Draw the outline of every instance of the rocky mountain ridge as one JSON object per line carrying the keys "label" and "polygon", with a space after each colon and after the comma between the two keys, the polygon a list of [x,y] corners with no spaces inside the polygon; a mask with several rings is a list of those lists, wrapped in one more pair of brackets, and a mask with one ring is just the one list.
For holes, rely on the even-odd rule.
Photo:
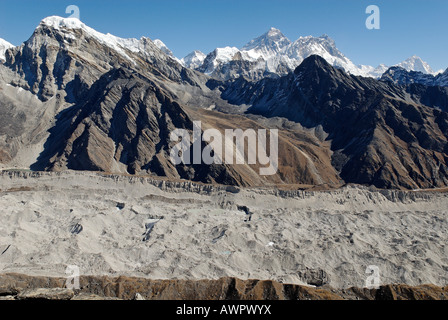
{"label": "rocky mountain ridge", "polygon": [[[365,65],[356,65],[337,48],[335,41],[327,35],[317,37],[311,36],[301,37],[295,41],[290,41],[279,29],[272,28],[264,34],[252,40],[240,49],[233,47],[217,48],[206,56],[202,53],[196,56],[197,50],[181,60],[184,66],[198,70],[220,80],[234,79],[243,76],[251,80],[260,80],[265,77],[278,77],[294,71],[305,59],[312,55],[318,55],[322,57],[330,64],[335,67],[340,68],[351,74],[361,76],[378,78],[390,68],[383,64],[376,67]],[[430,75],[437,75],[430,66],[419,57],[415,55],[396,65],[410,71],[418,71]],[[190,62],[191,57],[195,57],[194,64]]]}
{"label": "rocky mountain ridge", "polygon": [[[329,64],[326,59],[313,55],[305,59],[295,70],[281,77],[268,77],[255,81],[241,77],[231,80],[217,80],[202,73],[182,66],[161,43],[147,39],[124,39],[95,31],[76,19],[50,17],[43,20],[28,41],[20,46],[6,50],[5,62],[0,65],[0,107],[3,114],[0,132],[0,162],[4,168],[31,168],[35,170],[88,170],[141,175],[156,175],[170,178],[242,186],[285,185],[338,187],[346,183],[372,184],[381,188],[405,188],[409,189],[442,187],[447,184],[446,151],[446,130],[447,92],[443,88],[423,86],[409,88],[383,81],[353,76]],[[175,128],[192,129],[192,122],[201,120],[205,128],[216,128],[222,132],[227,129],[279,129],[279,169],[273,176],[259,176],[259,165],[213,165],[173,166],[168,157],[173,144],[168,135]],[[316,43],[334,56],[344,59],[327,35],[320,38],[303,38],[291,43],[277,29],[271,29],[266,35],[246,45],[247,56],[266,58],[297,43]],[[262,62],[248,61],[240,54],[230,71],[236,75],[249,64]],[[224,52],[217,51],[215,56],[231,55],[237,49],[227,48]],[[260,76],[267,76],[262,69],[253,69]],[[214,63],[209,54],[204,60]]]}
{"label": "rocky mountain ridge", "polygon": [[392,82],[396,84],[404,85],[417,84],[421,84],[427,86],[433,86],[448,87],[448,68],[445,72],[437,74],[438,75],[427,74],[417,71],[409,71],[401,67],[392,67],[387,70],[380,78],[381,81],[388,81]]}

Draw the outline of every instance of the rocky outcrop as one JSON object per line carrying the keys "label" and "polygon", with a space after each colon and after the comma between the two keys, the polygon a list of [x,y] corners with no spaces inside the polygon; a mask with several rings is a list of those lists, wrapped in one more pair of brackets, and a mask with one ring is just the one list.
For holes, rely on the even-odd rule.
{"label": "rocky outcrop", "polygon": [[319,287],[311,287],[289,284],[285,284],[273,281],[251,280],[243,280],[235,278],[223,278],[215,280],[155,280],[139,278],[119,277],[114,278],[108,277],[82,276],[80,280],[80,290],[64,289],[65,279],[61,278],[34,277],[18,274],[3,274],[0,278],[0,288],[7,286],[14,290],[4,295],[5,291],[0,294],[4,299],[11,300],[114,300],[118,299],[127,300],[280,300],[448,300],[448,287],[439,287],[432,285],[423,285],[415,287],[397,284],[382,286],[378,289],[356,288],[337,290],[327,286]]}
{"label": "rocky outcrop", "polygon": [[387,81],[392,82],[396,84],[402,85],[419,84],[427,86],[437,86],[448,87],[448,69],[443,73],[437,75],[429,74],[417,71],[409,71],[403,68],[399,67],[391,67],[384,73],[380,79],[382,81]]}

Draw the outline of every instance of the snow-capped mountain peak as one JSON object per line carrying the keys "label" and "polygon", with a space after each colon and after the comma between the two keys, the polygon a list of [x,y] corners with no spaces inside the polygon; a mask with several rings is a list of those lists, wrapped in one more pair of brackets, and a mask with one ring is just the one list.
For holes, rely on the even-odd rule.
{"label": "snow-capped mountain peak", "polygon": [[48,26],[58,30],[63,28],[66,29],[82,29],[86,28],[86,25],[76,18],[65,18],[57,16],[51,16],[44,18],[40,23],[38,27]]}
{"label": "snow-capped mountain peak", "polygon": [[[389,68],[382,64],[376,68],[370,66],[356,65],[341,52],[337,48],[334,40],[327,35],[323,35],[319,37],[309,36],[301,37],[292,43],[279,29],[272,27],[262,35],[250,41],[242,48],[230,47],[218,48],[207,55],[199,51],[194,51],[181,60],[177,59],[169,48],[159,39],[152,41],[146,38],[138,39],[128,39],[120,38],[110,34],[104,34],[89,27],[76,18],[64,18],[56,16],[51,16],[42,20],[37,29],[42,28],[50,28],[60,31],[67,38],[75,39],[80,35],[73,30],[82,30],[84,36],[94,38],[101,43],[113,49],[125,57],[129,59],[129,52],[147,54],[154,51],[160,51],[183,65],[220,78],[227,79],[238,75],[235,68],[240,68],[244,74],[259,77],[270,73],[282,75],[292,71],[305,59],[312,55],[319,55],[332,65],[342,69],[351,74],[378,78]],[[396,65],[408,71],[417,71],[427,74],[435,75],[439,72],[434,72],[428,64],[419,57],[415,55]],[[14,46],[0,39],[0,59],[5,60],[5,51]],[[225,74],[217,75],[214,73],[231,72],[232,76]],[[228,64],[233,64],[232,68],[222,68]]]}
{"label": "snow-capped mountain peak", "polygon": [[6,50],[11,48],[15,46],[5,40],[0,38],[0,60],[5,60],[5,54]]}
{"label": "snow-capped mountain peak", "polygon": [[271,27],[269,31],[265,34],[268,34],[270,36],[274,36],[282,33],[281,32],[279,29],[272,27]]}
{"label": "snow-capped mountain peak", "polygon": [[159,39],[154,39],[153,42],[160,50],[179,63],[183,65],[183,62],[175,56],[171,50],[166,46],[164,42]]}
{"label": "snow-capped mountain peak", "polygon": [[424,61],[419,57],[415,55],[413,55],[413,56],[398,64],[396,66],[402,67],[404,69],[408,71],[416,71],[421,72],[425,74],[435,74],[435,73],[429,65],[429,64]]}
{"label": "snow-capped mountain peak", "polygon": [[303,60],[312,55],[319,55],[332,65],[339,68],[343,68],[347,72],[354,75],[367,75],[364,70],[357,67],[354,63],[338,50],[334,40],[327,35],[323,35],[319,37],[309,36],[301,37],[292,43],[284,50],[284,54],[290,59],[295,62],[294,65],[298,66]]}
{"label": "snow-capped mountain peak", "polygon": [[286,51],[287,55],[292,58],[297,58],[304,59],[313,54],[318,54],[325,58],[324,55],[330,55],[339,58],[346,58],[337,48],[335,43],[333,39],[326,35],[318,37],[311,36],[301,37],[295,41],[290,45]]}
{"label": "snow-capped mountain peak", "polygon": [[217,48],[213,51],[207,55],[202,66],[201,67],[201,71],[207,74],[211,74],[219,66],[225,64],[233,60],[233,59],[238,52],[240,52],[238,48],[228,46],[223,48]]}
{"label": "snow-capped mountain peak", "polygon": [[189,68],[195,69],[199,67],[203,64],[206,57],[206,55],[202,52],[198,50],[195,50],[183,58],[181,60],[182,65]]}
{"label": "snow-capped mountain peak", "polygon": [[278,54],[288,46],[291,42],[288,38],[283,35],[281,31],[275,28],[271,27],[269,31],[258,37],[252,40],[243,47],[240,51],[247,52],[249,56],[253,57],[255,60],[261,57],[266,60]]}

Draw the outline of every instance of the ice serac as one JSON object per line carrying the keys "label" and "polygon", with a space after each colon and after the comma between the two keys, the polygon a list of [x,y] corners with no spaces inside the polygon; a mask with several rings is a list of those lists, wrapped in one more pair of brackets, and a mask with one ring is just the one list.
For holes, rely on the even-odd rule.
{"label": "ice serac", "polygon": [[7,50],[14,47],[15,46],[5,40],[0,38],[0,61],[3,60],[5,60],[5,54],[6,50]]}

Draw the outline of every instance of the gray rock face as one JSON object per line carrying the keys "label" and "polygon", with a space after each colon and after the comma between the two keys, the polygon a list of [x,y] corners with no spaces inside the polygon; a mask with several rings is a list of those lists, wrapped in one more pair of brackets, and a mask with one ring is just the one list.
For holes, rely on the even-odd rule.
{"label": "gray rock face", "polygon": [[17,300],[71,300],[74,296],[74,291],[70,289],[58,288],[39,288],[35,289],[29,289],[22,292],[17,296]]}
{"label": "gray rock face", "polygon": [[[36,94],[43,102],[55,96],[57,91],[62,90],[66,92],[68,102],[74,102],[82,99],[83,94],[103,75],[112,69],[123,68],[134,70],[146,70],[174,81],[182,82],[184,78],[188,78],[187,71],[174,59],[163,51],[148,38],[126,40],[132,43],[132,47],[123,39],[119,39],[124,43],[114,44],[104,43],[99,36],[84,25],[74,28],[69,27],[56,29],[44,20],[35,31],[29,40],[21,46],[7,52],[5,66],[17,74],[19,79],[13,79],[11,85],[17,86]],[[190,78],[186,80],[192,82]]]}

